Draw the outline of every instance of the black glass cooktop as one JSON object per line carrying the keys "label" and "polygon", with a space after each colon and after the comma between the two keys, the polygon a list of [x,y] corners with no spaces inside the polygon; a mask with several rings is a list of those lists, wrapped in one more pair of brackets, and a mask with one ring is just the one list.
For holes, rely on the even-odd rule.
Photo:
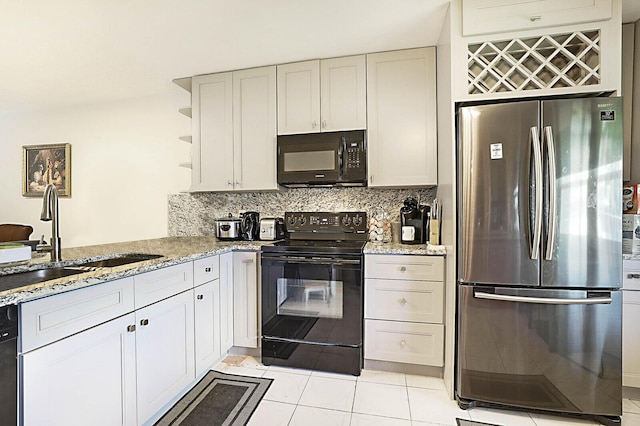
{"label": "black glass cooktop", "polygon": [[333,241],[321,240],[284,240],[270,245],[266,245],[261,248],[262,252],[271,253],[325,253],[348,254],[361,254],[367,241],[332,240]]}

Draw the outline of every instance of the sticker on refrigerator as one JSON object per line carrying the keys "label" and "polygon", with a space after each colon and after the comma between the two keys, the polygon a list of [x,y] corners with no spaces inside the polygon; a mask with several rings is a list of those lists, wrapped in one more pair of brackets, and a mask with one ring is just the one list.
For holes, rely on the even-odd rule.
{"label": "sticker on refrigerator", "polygon": [[615,111],[611,110],[606,110],[608,111],[600,111],[600,120],[603,121],[615,121]]}
{"label": "sticker on refrigerator", "polygon": [[503,152],[502,143],[493,143],[495,144],[490,144],[491,157],[492,161],[494,159],[502,159],[503,157]]}

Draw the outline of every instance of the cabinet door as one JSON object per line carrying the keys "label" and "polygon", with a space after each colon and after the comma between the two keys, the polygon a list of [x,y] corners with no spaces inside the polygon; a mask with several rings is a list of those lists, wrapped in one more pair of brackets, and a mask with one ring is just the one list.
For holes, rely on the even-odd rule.
{"label": "cabinet door", "polygon": [[320,93],[319,60],[286,64],[277,66],[278,117],[278,134],[292,134],[318,132],[320,124]]}
{"label": "cabinet door", "polygon": [[253,348],[258,348],[258,298],[257,265],[257,253],[251,252],[233,252],[234,298],[234,346]]}
{"label": "cabinet door", "polygon": [[221,351],[223,354],[233,347],[234,343],[234,291],[233,258],[233,252],[221,254],[220,256],[220,339]]}
{"label": "cabinet door", "polygon": [[366,129],[366,68],[364,55],[329,59],[320,61],[321,93],[321,131],[335,131],[361,129]]}
{"label": "cabinet door", "polygon": [[192,191],[220,191],[233,189],[233,139],[232,72],[192,77]]}
{"label": "cabinet door", "polygon": [[195,370],[197,376],[210,368],[221,355],[220,346],[220,311],[219,307],[220,295],[220,280],[216,279],[194,288],[195,348]]}
{"label": "cabinet door", "polygon": [[367,81],[368,147],[369,187],[376,187],[432,186],[437,184],[437,140],[436,117],[435,48],[423,48],[400,51],[388,52],[367,55]]}
{"label": "cabinet door", "polygon": [[463,36],[487,33],[496,33],[517,30],[522,30],[587,22],[610,19],[612,15],[612,0],[516,0],[502,1],[490,0],[462,0]]}
{"label": "cabinet door", "polygon": [[136,311],[136,348],[138,424],[142,424],[155,414],[195,379],[194,356],[194,318],[193,289]]}
{"label": "cabinet door", "polygon": [[234,146],[234,189],[239,190],[262,190],[277,189],[276,174],[276,139],[277,135],[276,126],[276,66],[266,67],[233,72]]}
{"label": "cabinet door", "polygon": [[623,375],[622,382],[623,386],[640,387],[640,341],[638,338],[637,324],[640,324],[640,291],[633,291],[623,290],[623,337],[622,341],[623,351]]}
{"label": "cabinet door", "polygon": [[134,314],[129,314],[21,356],[23,375],[22,397],[23,401],[23,418],[25,426],[37,426],[136,425],[135,333],[127,331],[127,327],[134,324]]}

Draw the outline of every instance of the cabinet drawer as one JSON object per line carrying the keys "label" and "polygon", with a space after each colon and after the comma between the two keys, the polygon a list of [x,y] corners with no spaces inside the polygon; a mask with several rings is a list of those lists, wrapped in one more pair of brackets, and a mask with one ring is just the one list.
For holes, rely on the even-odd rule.
{"label": "cabinet drawer", "polygon": [[640,260],[623,260],[623,289],[628,290],[640,290]]}
{"label": "cabinet drawer", "polygon": [[386,280],[367,278],[365,282],[365,319],[377,319],[407,321],[430,323],[443,323],[443,282]]}
{"label": "cabinet drawer", "polygon": [[365,320],[365,333],[364,358],[385,361],[407,363],[443,367],[444,325],[372,320]]}
{"label": "cabinet drawer", "polygon": [[193,265],[191,261],[184,263],[160,269],[134,276],[135,305],[136,309],[156,302],[194,287],[193,286]]}
{"label": "cabinet drawer", "polygon": [[193,265],[194,273],[194,286],[197,286],[213,280],[219,278],[219,255],[214,255],[216,256],[212,256],[200,259],[194,261]]}
{"label": "cabinet drawer", "polygon": [[113,281],[63,293],[21,304],[21,332],[22,352],[27,352],[73,334],[92,327],[134,310],[133,276]]}
{"label": "cabinet drawer", "polygon": [[397,279],[406,280],[420,280],[443,281],[444,268],[443,270],[444,258],[435,256],[401,255],[367,255],[365,258],[365,278]]}

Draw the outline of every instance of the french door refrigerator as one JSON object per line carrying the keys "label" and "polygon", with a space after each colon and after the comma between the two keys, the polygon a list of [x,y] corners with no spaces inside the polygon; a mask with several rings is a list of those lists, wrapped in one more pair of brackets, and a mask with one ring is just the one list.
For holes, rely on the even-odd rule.
{"label": "french door refrigerator", "polygon": [[609,97],[553,100],[535,100],[458,108],[458,269],[456,397],[461,408],[482,405],[592,417],[604,424],[618,424],[622,410],[621,385],[621,303],[622,99]]}

